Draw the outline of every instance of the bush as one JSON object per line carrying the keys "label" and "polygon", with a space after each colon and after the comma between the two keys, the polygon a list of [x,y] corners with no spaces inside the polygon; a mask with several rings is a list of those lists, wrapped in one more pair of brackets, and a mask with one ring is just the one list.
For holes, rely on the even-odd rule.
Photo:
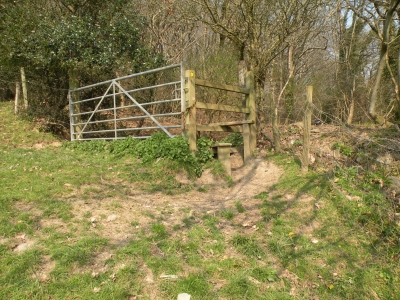
{"label": "bush", "polygon": [[334,150],[338,149],[341,154],[347,157],[350,157],[353,153],[354,152],[352,148],[348,146],[347,146],[340,142],[336,142],[332,147],[333,151]]}

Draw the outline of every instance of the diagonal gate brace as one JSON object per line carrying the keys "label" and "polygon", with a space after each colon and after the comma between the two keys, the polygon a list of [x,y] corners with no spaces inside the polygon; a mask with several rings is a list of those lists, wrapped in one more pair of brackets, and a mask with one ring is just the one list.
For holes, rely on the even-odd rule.
{"label": "diagonal gate brace", "polygon": [[161,123],[160,123],[145,109],[121,86],[118,82],[115,81],[113,82],[120,90],[121,91],[136,105],[160,128],[170,137],[172,138],[173,136],[163,127]]}

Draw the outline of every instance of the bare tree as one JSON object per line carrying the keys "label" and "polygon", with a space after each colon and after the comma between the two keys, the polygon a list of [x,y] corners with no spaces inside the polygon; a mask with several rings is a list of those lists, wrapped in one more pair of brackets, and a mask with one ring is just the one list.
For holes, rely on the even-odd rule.
{"label": "bare tree", "polygon": [[[357,7],[348,0],[345,0],[347,4],[357,16],[365,21],[380,40],[380,49],[378,66],[377,68],[375,81],[370,98],[368,112],[371,117],[376,121],[374,122],[382,123],[385,121],[383,117],[378,115],[376,108],[378,101],[378,93],[383,75],[385,69],[387,65],[389,46],[394,40],[398,38],[398,33],[393,34],[391,28],[394,24],[393,22],[396,15],[396,11],[400,3],[400,0],[375,1],[371,0],[362,7]],[[397,96],[399,93],[397,80],[394,80]],[[395,75],[392,71],[392,77]]]}

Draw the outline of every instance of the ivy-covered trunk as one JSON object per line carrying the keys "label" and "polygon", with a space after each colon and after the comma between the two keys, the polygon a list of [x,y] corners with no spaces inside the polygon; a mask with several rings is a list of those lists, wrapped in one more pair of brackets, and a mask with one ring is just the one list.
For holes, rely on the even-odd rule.
{"label": "ivy-covered trunk", "polygon": [[[70,91],[79,87],[79,79],[78,70],[73,68],[70,68],[68,72],[69,80],[69,89]],[[71,92],[71,97],[72,103],[75,103],[80,100],[80,97],[79,92]],[[76,104],[72,104],[72,113],[76,114],[81,112],[81,107],[80,103]],[[74,126],[74,133],[78,133],[82,131],[82,128],[79,124],[78,126]],[[74,120],[74,124],[80,123],[81,119],[80,116],[76,116],[73,120]]]}

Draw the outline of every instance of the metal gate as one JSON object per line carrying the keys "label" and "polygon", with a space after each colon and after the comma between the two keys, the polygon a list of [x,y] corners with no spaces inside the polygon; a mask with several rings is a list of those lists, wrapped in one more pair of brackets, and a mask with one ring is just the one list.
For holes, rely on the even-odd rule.
{"label": "metal gate", "polygon": [[74,89],[69,91],[69,99],[71,140],[101,140],[122,139],[129,136],[142,139],[148,138],[152,133],[161,130],[171,137],[182,133],[182,124],[181,120],[184,90],[184,73],[182,63],[130,75]]}

